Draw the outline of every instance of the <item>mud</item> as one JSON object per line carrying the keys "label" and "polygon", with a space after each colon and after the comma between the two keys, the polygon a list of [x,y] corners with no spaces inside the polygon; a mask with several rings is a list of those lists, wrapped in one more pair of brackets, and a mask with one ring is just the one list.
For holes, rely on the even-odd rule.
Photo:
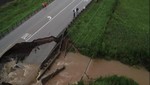
{"label": "mud", "polygon": [[50,80],[45,84],[48,85],[65,85],[77,83],[82,77],[83,79],[89,81],[87,80],[95,79],[102,76],[104,77],[106,76],[117,75],[124,76],[130,78],[134,80],[141,85],[149,85],[149,72],[142,68],[136,68],[125,65],[117,61],[108,61],[99,59],[95,60],[90,60],[89,57],[84,56],[78,53],[67,53],[67,55],[66,56],[62,55],[60,57],[56,62],[52,68],[48,71],[48,73],[53,72],[54,68],[55,70],[58,66],[58,68],[63,65],[67,66],[66,67],[66,69],[57,75],[51,80]]}

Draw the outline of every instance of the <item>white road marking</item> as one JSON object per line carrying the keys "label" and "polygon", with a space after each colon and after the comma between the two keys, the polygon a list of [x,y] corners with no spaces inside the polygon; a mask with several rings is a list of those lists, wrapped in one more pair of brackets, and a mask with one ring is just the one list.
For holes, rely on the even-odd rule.
{"label": "white road marking", "polygon": [[81,0],[72,10],[72,11],[76,9],[78,5],[79,6],[84,0]]}
{"label": "white road marking", "polygon": [[88,2],[88,0],[83,0],[86,2]]}
{"label": "white road marking", "polygon": [[51,16],[47,16],[47,17],[49,20],[53,18]]}
{"label": "white road marking", "polygon": [[32,34],[26,33],[25,33],[21,38],[25,40],[25,41],[32,36],[30,35]]}
{"label": "white road marking", "polygon": [[48,24],[55,18],[62,12],[76,0],[73,0],[72,2],[63,9],[56,15],[49,21],[45,24],[32,35],[30,35],[32,36],[25,41],[28,41],[30,39],[37,33],[41,30]]}
{"label": "white road marking", "polygon": [[87,8],[85,7],[84,5],[83,9]]}

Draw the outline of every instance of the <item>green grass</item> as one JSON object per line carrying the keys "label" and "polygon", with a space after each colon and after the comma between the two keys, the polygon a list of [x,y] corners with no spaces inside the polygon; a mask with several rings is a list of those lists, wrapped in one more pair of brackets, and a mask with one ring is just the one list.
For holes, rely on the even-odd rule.
{"label": "green grass", "polygon": [[[117,0],[102,0],[98,3],[92,2],[84,12],[74,21],[69,29],[68,33],[71,39],[74,44],[82,54],[93,57],[96,57],[108,59],[115,59],[127,64],[132,65],[141,65],[150,70],[150,55],[149,50],[150,52],[149,39],[149,0],[122,0],[118,0],[118,6],[116,3],[117,1]],[[113,10],[116,4],[115,12],[113,14]]]}
{"label": "green grass", "polygon": [[[115,75],[113,76],[107,77],[103,77],[102,79],[102,77],[95,80],[96,81],[92,81],[87,85],[137,85],[139,84],[134,81],[134,80],[121,76],[120,77]],[[77,85],[86,85],[82,82],[84,81],[80,81],[80,83],[79,81]]]}
{"label": "green grass", "polygon": [[100,48],[101,48],[102,37],[105,30],[105,27],[108,20],[112,12],[112,9],[115,3],[115,0],[103,0],[102,2],[96,3],[94,1],[89,5],[88,9],[84,11],[81,15],[81,16],[78,17],[72,25],[71,29],[70,27],[69,30],[69,35],[71,38],[71,39],[73,42],[77,47],[80,51],[81,53],[86,54],[90,56],[97,56],[97,52],[98,53]]}
{"label": "green grass", "polygon": [[36,10],[42,7],[41,4],[43,2],[48,1],[50,0],[14,0],[0,7],[0,34],[4,33],[11,29],[12,29],[13,26],[17,26],[15,25],[24,19],[29,15],[35,11]]}
{"label": "green grass", "polygon": [[149,38],[149,0],[120,0],[120,2],[114,14],[113,13],[113,17],[109,23],[104,34],[103,44],[104,44],[103,52],[105,56],[106,55],[109,54],[109,56],[119,60],[123,62],[123,63],[127,63],[131,65],[135,65],[137,64],[145,66],[146,68],[150,70],[150,53],[149,55],[150,50],[149,43],[150,45]]}

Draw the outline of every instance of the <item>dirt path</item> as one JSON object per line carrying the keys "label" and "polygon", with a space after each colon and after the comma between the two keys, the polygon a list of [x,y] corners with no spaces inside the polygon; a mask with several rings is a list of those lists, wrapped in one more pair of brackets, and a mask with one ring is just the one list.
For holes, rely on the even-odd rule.
{"label": "dirt path", "polygon": [[63,65],[67,66],[66,67],[66,69],[57,75],[51,80],[48,81],[46,85],[65,85],[75,83],[81,79],[83,77],[84,80],[88,79],[87,76],[87,74],[89,78],[97,78],[101,76],[105,76],[116,75],[114,74],[118,75],[125,76],[134,80],[140,84],[138,85],[149,85],[150,80],[149,72],[144,69],[140,68],[139,69],[131,67],[128,66],[121,63],[117,61],[109,61],[97,59],[98,60],[90,60],[89,58],[78,53],[67,53],[67,55],[65,57],[61,55],[59,59],[56,62],[52,68],[50,72],[51,72],[55,69]]}

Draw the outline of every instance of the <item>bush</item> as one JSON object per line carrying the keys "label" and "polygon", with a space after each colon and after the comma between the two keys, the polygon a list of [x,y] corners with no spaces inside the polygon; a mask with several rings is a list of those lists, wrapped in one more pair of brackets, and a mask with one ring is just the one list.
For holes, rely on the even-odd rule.
{"label": "bush", "polygon": [[[87,85],[137,85],[139,84],[134,81],[134,80],[121,76],[120,77],[115,75],[114,76],[106,77],[101,77],[97,79],[94,81],[89,82],[89,84]],[[79,83],[76,85],[86,85],[81,81],[83,83]]]}

